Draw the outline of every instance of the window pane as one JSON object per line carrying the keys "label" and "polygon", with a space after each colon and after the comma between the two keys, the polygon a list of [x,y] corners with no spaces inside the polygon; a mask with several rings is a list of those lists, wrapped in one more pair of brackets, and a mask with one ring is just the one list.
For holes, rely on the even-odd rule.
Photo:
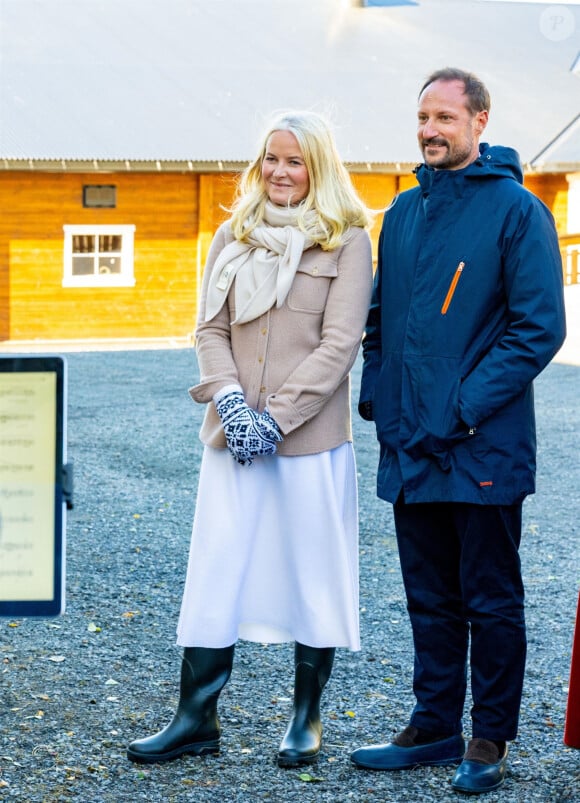
{"label": "window pane", "polygon": [[77,256],[72,258],[72,274],[77,276],[94,274],[94,256],[84,257],[79,257]]}
{"label": "window pane", "polygon": [[64,246],[64,264],[63,287],[133,287],[135,283],[133,259],[134,233],[135,229],[134,225],[105,225],[101,224],[85,225],[70,224],[63,227],[65,235]]}
{"label": "window pane", "polygon": [[122,235],[103,235],[99,237],[99,253],[114,252],[120,252],[122,244]]}
{"label": "window pane", "polygon": [[101,257],[99,260],[99,266],[98,270],[99,274],[111,274],[109,273],[120,274],[121,272],[121,257],[113,257],[105,258]]}
{"label": "window pane", "polygon": [[92,235],[73,235],[73,253],[93,253],[95,250],[95,237]]}
{"label": "window pane", "polygon": [[83,206],[88,208],[95,207],[104,207],[115,208],[116,204],[116,185],[83,185]]}

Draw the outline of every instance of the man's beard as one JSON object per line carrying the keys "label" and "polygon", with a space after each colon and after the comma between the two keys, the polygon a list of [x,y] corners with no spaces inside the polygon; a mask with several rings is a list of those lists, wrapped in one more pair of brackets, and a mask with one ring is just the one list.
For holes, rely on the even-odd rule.
{"label": "man's beard", "polygon": [[[461,147],[457,145],[453,149],[449,142],[443,138],[432,138],[431,140],[422,140],[422,151],[426,164],[437,169],[452,169],[460,166],[467,162],[471,154],[473,143],[464,142]],[[447,150],[442,154],[435,157],[429,158],[426,153],[429,145],[444,146]]]}

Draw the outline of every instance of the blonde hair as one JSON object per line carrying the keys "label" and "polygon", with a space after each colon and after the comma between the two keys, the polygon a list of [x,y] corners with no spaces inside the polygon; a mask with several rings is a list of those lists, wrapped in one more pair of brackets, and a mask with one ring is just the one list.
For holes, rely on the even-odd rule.
{"label": "blonde hair", "polygon": [[[309,192],[297,207],[297,225],[325,250],[332,250],[343,244],[345,234],[351,226],[368,227],[372,222],[372,214],[359,197],[352,183],[350,176],[339,155],[329,123],[320,114],[310,111],[288,111],[280,114],[272,120],[262,137],[258,154],[253,162],[243,172],[238,183],[236,198],[230,210],[232,231],[237,240],[246,241],[253,229],[262,223],[268,195],[262,176],[262,166],[270,136],[277,131],[289,131],[296,137],[309,176]],[[306,224],[305,217],[311,211],[316,213],[317,222],[316,231]]]}

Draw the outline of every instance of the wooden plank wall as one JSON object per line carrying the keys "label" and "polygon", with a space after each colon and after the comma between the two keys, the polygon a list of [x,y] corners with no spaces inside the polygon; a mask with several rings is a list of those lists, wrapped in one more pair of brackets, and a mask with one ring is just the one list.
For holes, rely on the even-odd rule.
{"label": "wooden plank wall", "polygon": [[[4,211],[0,221],[0,271],[8,288],[9,300],[3,335],[11,339],[55,339],[183,336],[192,330],[195,316],[199,175],[160,175],[134,174],[98,175],[39,173],[15,173],[0,175],[0,202]],[[63,288],[63,224],[108,224],[135,224],[135,287]],[[84,209],[82,205],[83,184],[110,183],[117,186],[117,209]]]}
{"label": "wooden plank wall", "polygon": [[549,174],[545,175],[533,174],[529,174],[525,176],[524,185],[532,192],[539,196],[550,209],[555,218],[556,226],[559,235],[564,235],[567,231],[567,219],[568,207],[567,203],[568,195],[568,183],[565,174]]}
{"label": "wooden plank wall", "polygon": [[[194,331],[197,314],[198,293],[209,243],[219,223],[227,217],[226,209],[232,201],[236,177],[235,173],[211,174],[126,173],[110,175],[96,174],[7,172],[0,174],[0,201],[3,213],[0,219],[0,340],[135,338],[185,338]],[[135,224],[135,287],[63,288],[63,224]],[[352,173],[354,185],[370,208],[377,210],[372,236],[375,259],[382,214],[396,193],[416,184],[413,176]],[[530,176],[525,183],[549,205],[555,215],[559,231],[566,232],[566,176]],[[118,206],[114,209],[84,209],[82,205],[83,184],[116,184]]]}
{"label": "wooden plank wall", "polygon": [[351,177],[355,188],[369,209],[373,210],[375,214],[371,235],[373,251],[373,261],[376,266],[378,241],[384,212],[399,189],[400,177],[388,174],[374,174],[352,173]]}

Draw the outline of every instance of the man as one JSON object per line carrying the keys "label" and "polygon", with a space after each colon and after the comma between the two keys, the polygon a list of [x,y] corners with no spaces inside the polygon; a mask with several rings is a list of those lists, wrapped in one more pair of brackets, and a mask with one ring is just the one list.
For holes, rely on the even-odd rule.
{"label": "man", "polygon": [[[419,186],[399,195],[385,214],[379,245],[379,261],[363,349],[364,361],[359,410],[364,419],[375,421],[380,448],[377,495],[394,504],[394,520],[415,650],[413,691],[417,700],[408,725],[390,744],[358,748],[351,756],[357,766],[378,770],[397,770],[422,765],[460,764],[452,781],[454,790],[475,794],[499,788],[505,777],[509,741],[516,737],[525,665],[526,643],[523,588],[519,555],[523,498],[535,490],[535,431],[532,382],[559,349],[565,336],[561,259],[552,215],[539,199],[523,188],[518,154],[512,149],[479,143],[489,118],[490,100],[486,87],[472,74],[449,68],[432,73],[419,93],[418,142],[425,161],[415,170]],[[471,739],[466,750],[461,729],[469,654],[473,700]]]}

